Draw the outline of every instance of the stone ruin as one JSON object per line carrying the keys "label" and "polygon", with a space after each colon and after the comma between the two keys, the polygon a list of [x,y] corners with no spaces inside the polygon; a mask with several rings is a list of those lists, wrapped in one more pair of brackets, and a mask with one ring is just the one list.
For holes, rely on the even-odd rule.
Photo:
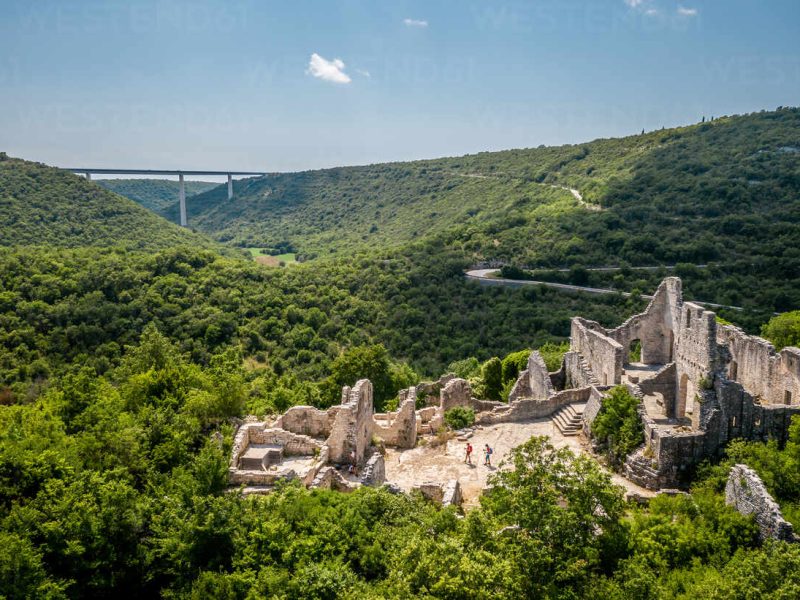
{"label": "stone ruin", "polygon": [[768,492],[759,476],[751,469],[745,465],[737,464],[731,468],[725,490],[726,503],[745,515],[753,515],[759,528],[761,541],[771,538],[789,542],[799,542],[793,531],[793,526],[783,518],[780,508]]}
{"label": "stone ruin", "polygon": [[[791,417],[800,413],[800,348],[786,348],[778,352],[764,339],[747,335],[736,327],[718,324],[714,313],[695,303],[683,301],[681,280],[670,276],[662,282],[645,310],[612,330],[578,316],[572,319],[570,346],[558,371],[549,372],[539,352],[533,351],[513,387],[508,403],[475,399],[468,381],[450,375],[400,391],[397,411],[374,414],[371,384],[367,379],[342,390],[342,403],[325,410],[307,406],[294,406],[272,423],[246,423],[237,432],[229,472],[231,483],[256,491],[273,485],[279,479],[300,479],[305,485],[346,491],[362,485],[382,485],[386,476],[380,446],[413,449],[420,435],[434,434],[443,426],[445,412],[456,406],[470,407],[476,411],[476,426],[550,417],[565,436],[582,432],[588,435],[610,387],[623,385],[640,400],[639,411],[644,425],[645,443],[625,460],[624,476],[638,485],[654,490],[678,488],[688,482],[694,466],[705,459],[719,459],[726,444],[733,438],[786,441]],[[431,490],[438,485],[444,499],[446,483],[423,483],[420,491],[438,501],[439,493]],[[640,348],[640,356],[631,361],[633,348]]]}
{"label": "stone ruin", "polygon": [[[611,386],[624,385],[641,401],[639,410],[644,424],[645,444],[626,459],[624,475],[631,481],[649,489],[675,488],[687,483],[693,467],[703,460],[719,458],[725,445],[733,438],[786,441],[792,416],[800,413],[800,349],[790,347],[778,352],[764,339],[747,335],[734,326],[718,324],[714,313],[695,303],[683,301],[681,280],[671,276],[663,281],[644,312],[633,316],[617,328],[607,329],[595,322],[578,317],[572,319],[570,350],[565,356],[559,372],[549,374],[555,389],[590,389],[582,417],[586,435],[602,405],[603,395]],[[517,384],[521,392],[546,391],[547,385],[540,364],[532,358]],[[637,346],[641,348],[640,358],[633,363],[629,352]]]}

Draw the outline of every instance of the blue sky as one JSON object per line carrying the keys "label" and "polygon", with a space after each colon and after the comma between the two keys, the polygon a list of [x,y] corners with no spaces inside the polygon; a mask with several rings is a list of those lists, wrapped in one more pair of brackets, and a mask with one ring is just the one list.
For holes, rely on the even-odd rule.
{"label": "blue sky", "polygon": [[527,0],[371,1],[359,0],[293,1],[249,0],[158,1],[2,0],[0,7],[0,151],[61,166],[290,170],[464,154],[486,150],[570,143],[693,122],[702,118],[800,104],[800,2],[796,0]]}

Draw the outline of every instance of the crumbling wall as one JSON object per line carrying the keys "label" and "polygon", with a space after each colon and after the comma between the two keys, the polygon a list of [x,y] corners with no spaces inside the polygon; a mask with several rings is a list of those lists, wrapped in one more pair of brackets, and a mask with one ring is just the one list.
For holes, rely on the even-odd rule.
{"label": "crumbling wall", "polygon": [[662,281],[644,312],[633,316],[618,327],[608,331],[607,335],[616,341],[628,352],[631,342],[638,339],[641,343],[641,362],[647,364],[666,364],[673,361],[675,340],[673,333],[682,303],[682,285],[679,278],[669,277]]}
{"label": "crumbling wall", "polygon": [[521,399],[526,398],[540,399],[549,397],[555,390],[544,360],[539,352],[535,350],[531,352],[528,359],[527,368],[520,373],[509,395],[509,402],[514,402]]}
{"label": "crumbling wall", "polygon": [[682,307],[676,335],[676,384],[674,413],[667,416],[679,418],[690,415],[696,422],[695,409],[696,398],[710,383],[719,366],[715,314],[693,303],[685,302]]}
{"label": "crumbling wall", "polygon": [[285,455],[290,456],[302,456],[320,454],[322,447],[322,442],[308,436],[296,434],[283,429],[271,428],[266,429],[250,428],[249,444],[261,444],[281,446]]}
{"label": "crumbling wall", "polygon": [[582,414],[583,430],[586,435],[589,435],[591,431],[591,425],[599,413],[602,407],[603,393],[599,391],[596,387],[592,386],[585,406]]}
{"label": "crumbling wall", "polygon": [[327,411],[325,411],[309,406],[295,406],[290,408],[275,422],[275,426],[292,432],[317,438],[327,438],[330,434],[335,417],[340,407],[333,407]]}
{"label": "crumbling wall", "polygon": [[435,382],[425,382],[421,383],[416,386],[416,392],[417,398],[423,399],[425,406],[438,406],[440,402],[440,394],[442,389],[452,380],[456,378],[454,374],[444,374]]}
{"label": "crumbling wall", "polygon": [[661,395],[662,399],[663,414],[666,416],[674,414],[675,410],[676,388],[676,374],[677,372],[675,363],[671,363],[661,368],[653,377],[639,382],[639,387],[644,395],[653,395],[657,394]]}
{"label": "crumbling wall", "polygon": [[442,389],[440,395],[440,407],[443,412],[448,410],[456,406],[471,406],[472,391],[469,382],[464,379],[456,378],[449,381]]}
{"label": "crumbling wall", "polygon": [[607,331],[597,323],[576,316],[572,319],[571,338],[571,350],[578,352],[601,385],[614,385],[620,383],[626,351],[622,345],[606,335]]}
{"label": "crumbling wall", "polygon": [[424,433],[435,433],[443,424],[443,416],[442,412],[438,406],[428,406],[416,412],[417,417],[416,421],[417,425],[417,431],[418,435]]}
{"label": "crumbling wall", "polygon": [[363,464],[367,449],[370,443],[372,430],[373,400],[372,383],[365,379],[360,381],[352,388],[344,387],[342,397],[343,403],[336,415],[331,429],[331,433],[326,442],[330,449],[330,460],[335,463],[350,464],[352,460],[351,453],[355,455],[355,463],[359,465]]}
{"label": "crumbling wall", "polygon": [[476,415],[476,423],[483,424],[493,424],[497,423],[521,421],[546,417],[551,415],[557,410],[571,403],[588,401],[592,388],[587,386],[586,388],[564,390],[556,393],[545,399],[525,399],[509,404],[500,406],[489,412]]}
{"label": "crumbling wall", "polygon": [[572,351],[565,353],[563,358],[562,367],[564,374],[564,378],[563,389],[580,388],[592,385],[599,386],[600,382],[589,367],[585,360],[581,356],[578,352]]}
{"label": "crumbling wall", "polygon": [[725,491],[726,503],[732,506],[739,512],[745,515],[754,515],[755,520],[759,527],[761,540],[772,538],[791,542],[796,541],[791,524],[784,519],[779,506],[767,491],[762,481],[754,470],[742,464],[736,464],[731,468]]}
{"label": "crumbling wall", "polygon": [[361,481],[362,485],[373,486],[379,486],[385,482],[385,461],[383,455],[378,452],[374,452],[366,463],[361,476]]}
{"label": "crumbling wall", "polygon": [[717,342],[727,350],[725,373],[728,379],[741,383],[748,392],[765,404],[779,404],[788,405],[800,404],[800,349],[791,347],[785,348],[778,353],[768,341],[756,336],[750,336],[734,326],[718,326],[717,331]]}
{"label": "crumbling wall", "polygon": [[401,395],[401,401],[398,411],[384,415],[373,415],[373,431],[378,436],[388,445],[400,448],[413,448],[416,444],[418,426],[416,410],[416,388],[410,388],[407,392]]}

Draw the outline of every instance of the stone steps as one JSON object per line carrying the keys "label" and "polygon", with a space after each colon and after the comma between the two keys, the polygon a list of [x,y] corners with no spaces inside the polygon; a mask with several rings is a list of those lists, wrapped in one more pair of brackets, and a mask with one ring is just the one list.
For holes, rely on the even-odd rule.
{"label": "stone steps", "polygon": [[585,406],[585,403],[573,403],[563,407],[553,414],[552,419],[557,429],[565,436],[576,436],[582,431],[582,417]]}

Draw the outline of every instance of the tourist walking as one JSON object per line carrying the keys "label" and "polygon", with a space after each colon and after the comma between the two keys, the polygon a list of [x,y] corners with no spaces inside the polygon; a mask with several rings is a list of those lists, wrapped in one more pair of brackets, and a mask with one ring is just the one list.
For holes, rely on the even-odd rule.
{"label": "tourist walking", "polygon": [[485,446],[484,452],[485,458],[484,465],[487,466],[492,466],[491,463],[491,456],[493,452],[492,448],[487,444]]}
{"label": "tourist walking", "polygon": [[469,442],[467,442],[465,450],[465,458],[464,462],[468,464],[472,465],[471,460],[471,455],[473,451],[473,448]]}

